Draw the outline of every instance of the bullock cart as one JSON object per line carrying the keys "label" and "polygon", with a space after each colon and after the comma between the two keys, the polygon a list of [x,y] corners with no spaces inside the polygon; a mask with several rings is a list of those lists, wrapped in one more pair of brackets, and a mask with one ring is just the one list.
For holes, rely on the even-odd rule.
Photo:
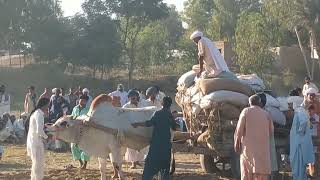
{"label": "bullock cart", "polygon": [[[233,143],[233,137],[238,119],[228,120],[222,118],[221,113],[220,104],[215,104],[212,108],[204,111],[197,115],[192,115],[187,107],[182,107],[183,111],[183,115],[186,120],[188,129],[192,131],[187,134],[194,134],[192,136],[185,134],[184,140],[182,140],[183,135],[179,135],[180,139],[175,138],[173,145],[173,152],[190,153],[199,155],[199,160],[203,170],[208,173],[232,173],[233,178],[239,178],[240,176],[239,154],[234,152]],[[275,125],[274,132],[278,163],[281,163],[280,154],[287,154],[289,141],[289,126],[285,126]],[[285,112],[288,121],[292,121],[292,112]],[[183,141],[187,139],[190,140]]]}

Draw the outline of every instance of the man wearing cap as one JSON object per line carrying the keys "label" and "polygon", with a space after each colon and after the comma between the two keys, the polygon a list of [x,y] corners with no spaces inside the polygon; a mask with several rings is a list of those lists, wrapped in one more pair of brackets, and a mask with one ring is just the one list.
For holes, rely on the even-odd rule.
{"label": "man wearing cap", "polygon": [[[71,143],[71,150],[73,158],[73,159],[77,161],[78,160],[80,164],[80,168],[82,169],[86,169],[87,163],[88,162],[90,158],[89,157],[84,151],[79,148],[77,144],[73,143]],[[73,109],[71,116],[73,116],[73,119],[77,118],[78,116],[85,115],[87,114],[89,110],[88,106],[86,106],[88,100],[88,96],[82,95],[79,99],[79,105],[75,106]]]}
{"label": "man wearing cap", "polygon": [[305,96],[307,96],[306,91],[311,88],[313,88],[316,92],[317,94],[319,91],[319,90],[317,86],[311,81],[310,77],[305,77],[305,83],[303,87],[302,94]]}
{"label": "man wearing cap", "polygon": [[150,106],[154,106],[158,108],[162,108],[161,101],[163,100],[158,100],[157,97],[157,88],[153,87],[151,87],[147,89],[146,92],[146,96],[147,100],[145,100],[144,105],[146,107]]}
{"label": "man wearing cap", "polygon": [[53,88],[54,95],[51,96],[49,106],[49,117],[50,121],[55,122],[56,120],[64,115],[63,112],[64,105],[68,105],[69,103],[61,96],[61,92],[60,88],[55,88],[54,90]]}
{"label": "man wearing cap", "polygon": [[320,116],[320,103],[316,98],[316,96],[318,93],[317,89],[313,88],[310,88],[305,91],[305,96],[303,104],[302,104],[305,108],[306,109],[311,105],[315,106],[314,107],[315,113]]}
{"label": "man wearing cap", "polygon": [[220,73],[225,72],[230,72],[230,71],[224,59],[219,51],[212,41],[207,38],[203,36],[203,33],[199,31],[196,31],[191,34],[190,39],[194,41],[197,44],[198,48],[198,59],[200,67],[200,72],[198,72],[198,77],[202,76],[205,77],[217,77]]}
{"label": "man wearing cap", "polygon": [[90,92],[88,88],[84,88],[82,91],[83,95],[87,96],[88,97],[87,104],[87,105],[85,106],[90,107],[91,104],[93,100],[92,96],[89,94]]}
{"label": "man wearing cap", "polygon": [[[139,162],[143,161],[144,159],[144,153],[138,151],[133,149],[127,148],[127,150],[125,154],[125,159],[127,162],[131,162],[132,164],[130,168],[133,169],[135,169],[138,164],[139,166]],[[134,90],[130,90],[128,93],[129,102],[124,105],[123,108],[138,108],[142,107],[141,103],[139,101],[139,94],[138,92]]]}
{"label": "man wearing cap", "polygon": [[306,110],[301,105],[297,103],[295,99],[288,97],[288,103],[293,103],[294,115],[293,122],[291,127],[290,134],[290,153],[289,157],[290,161],[290,164],[292,171],[293,180],[303,180],[307,179],[306,168],[308,164],[313,164],[315,161],[314,151],[313,146],[309,118]]}
{"label": "man wearing cap", "polygon": [[114,91],[108,95],[111,96],[120,97],[120,102],[121,106],[124,106],[128,101],[128,94],[124,89],[123,85],[122,84],[118,84],[117,89],[118,90]]}

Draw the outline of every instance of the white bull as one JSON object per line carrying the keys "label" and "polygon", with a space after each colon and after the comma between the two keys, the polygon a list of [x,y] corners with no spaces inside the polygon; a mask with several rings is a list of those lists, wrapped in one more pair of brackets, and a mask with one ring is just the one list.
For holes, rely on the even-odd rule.
{"label": "white bull", "polygon": [[106,180],[106,160],[109,154],[115,171],[114,175],[119,177],[121,179],[125,179],[121,169],[122,163],[121,147],[127,147],[140,150],[148,145],[152,134],[152,128],[133,128],[130,123],[137,122],[141,122],[150,119],[153,113],[157,109],[153,108],[133,109],[125,109],[113,107],[107,95],[100,95],[92,102],[88,116],[82,116],[73,121],[72,116],[66,116],[61,118],[52,126],[47,128],[56,138],[67,142],[71,142],[75,143],[89,155],[98,157],[99,163],[99,167],[101,174],[101,180]]}

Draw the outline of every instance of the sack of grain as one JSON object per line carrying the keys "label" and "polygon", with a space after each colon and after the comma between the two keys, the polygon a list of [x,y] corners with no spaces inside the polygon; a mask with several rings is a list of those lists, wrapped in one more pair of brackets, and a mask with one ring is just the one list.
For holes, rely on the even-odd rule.
{"label": "sack of grain", "polygon": [[281,112],[278,108],[270,106],[266,106],[265,109],[268,113],[269,112],[272,118],[273,122],[277,123],[281,125],[286,125],[286,118],[285,114]]}
{"label": "sack of grain", "polygon": [[212,92],[218,91],[220,90],[224,90],[236,92],[249,96],[253,95],[254,93],[252,89],[247,85],[241,83],[240,81],[229,79],[214,78],[212,79],[202,79],[197,82],[197,86],[198,86],[202,93],[206,95]]}
{"label": "sack of grain", "polygon": [[266,105],[266,107],[269,106],[279,108],[280,106],[280,102],[275,98],[270,95],[265,93],[267,100],[265,107]]}
{"label": "sack of grain", "polygon": [[192,112],[194,115],[198,115],[200,113],[201,109],[200,105],[195,103],[192,105]]}
{"label": "sack of grain", "polygon": [[240,108],[236,106],[229,103],[222,103],[220,107],[220,113],[221,117],[223,117],[225,119],[236,120],[234,119],[238,120],[239,117],[241,112]]}
{"label": "sack of grain", "polygon": [[282,111],[288,111],[289,110],[288,107],[288,98],[286,97],[278,97],[276,98],[280,104],[280,108],[279,106],[280,111],[284,112]]}
{"label": "sack of grain", "polygon": [[194,84],[194,80],[196,76],[196,74],[193,70],[191,71],[190,71],[184,74],[178,79],[178,84],[177,82],[178,87],[188,88]]}
{"label": "sack of grain", "polygon": [[248,105],[248,99],[249,97],[247,95],[236,92],[224,90],[220,90],[211,93],[205,96],[201,99],[201,103],[211,100],[209,101],[214,102],[222,102],[229,103],[236,106],[243,107]]}
{"label": "sack of grain", "polygon": [[237,77],[241,83],[245,84],[249,86],[254,90],[257,91],[261,91],[265,90],[266,87],[265,86],[263,80],[256,75],[257,74],[242,75],[238,74]]}

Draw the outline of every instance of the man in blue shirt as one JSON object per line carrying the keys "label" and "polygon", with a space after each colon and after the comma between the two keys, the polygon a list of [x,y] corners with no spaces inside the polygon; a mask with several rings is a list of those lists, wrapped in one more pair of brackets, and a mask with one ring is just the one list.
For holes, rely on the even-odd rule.
{"label": "man in blue shirt", "polygon": [[133,127],[143,126],[148,127],[154,127],[153,132],[149,150],[149,152],[145,161],[145,165],[142,180],[152,180],[153,176],[160,172],[160,180],[168,180],[169,176],[171,156],[171,150],[172,146],[171,139],[171,130],[175,130],[177,126],[171,113],[170,108],[173,100],[169,97],[164,97],[162,103],[163,108],[155,113],[152,118],[148,121],[140,123],[132,123]]}
{"label": "man in blue shirt", "polygon": [[61,94],[61,90],[58,88],[56,88],[54,93],[56,93],[50,98],[49,111],[49,115],[50,121],[54,123],[55,121],[64,115],[63,108],[68,106],[70,104],[59,94]]}

